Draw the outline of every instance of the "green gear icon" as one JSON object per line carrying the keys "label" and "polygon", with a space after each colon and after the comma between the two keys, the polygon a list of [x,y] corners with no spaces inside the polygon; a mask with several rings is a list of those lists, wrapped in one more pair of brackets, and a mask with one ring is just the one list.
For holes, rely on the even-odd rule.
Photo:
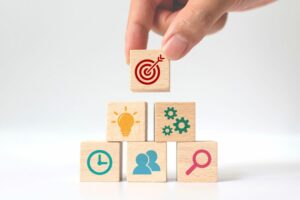
{"label": "green gear icon", "polygon": [[164,126],[162,130],[164,135],[167,135],[165,136],[170,135],[172,134],[172,128],[169,126]]}
{"label": "green gear icon", "polygon": [[174,107],[168,107],[166,108],[168,109],[164,110],[165,114],[164,116],[168,118],[166,119],[174,119],[177,115],[177,109],[176,111]]}
{"label": "green gear icon", "polygon": [[187,133],[188,129],[189,127],[190,129],[189,121],[190,120],[188,120],[183,117],[179,118],[177,118],[175,123],[173,123],[174,127],[175,127],[175,131],[178,131],[180,135],[181,134],[184,132]]}

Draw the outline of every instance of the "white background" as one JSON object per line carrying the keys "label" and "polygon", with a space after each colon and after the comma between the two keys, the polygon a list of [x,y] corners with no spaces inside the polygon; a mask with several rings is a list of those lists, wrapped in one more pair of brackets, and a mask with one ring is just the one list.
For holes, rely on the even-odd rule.
{"label": "white background", "polygon": [[[124,60],[124,35],[129,5],[129,1],[61,0],[44,1],[34,0],[0,0],[0,199],[70,199],[110,199],[121,197],[129,199],[201,198],[210,199],[280,199],[284,198],[299,199],[300,171],[300,41],[300,26],[299,1],[280,1],[272,5],[252,11],[231,14],[226,27],[222,32],[208,37],[181,61],[171,62],[171,93],[133,93],[129,91],[129,69]],[[179,183],[175,181],[176,160],[175,143],[168,144],[169,183],[79,183],[79,143],[84,140],[105,140],[105,125],[106,104],[110,101],[138,101],[147,101],[149,105],[149,140],[153,140],[153,101],[195,101],[197,105],[197,140],[209,139],[219,141],[219,170],[220,182],[211,184],[189,183]],[[151,33],[149,48],[160,48],[161,38]],[[126,142],[124,148],[124,171],[126,171]]]}

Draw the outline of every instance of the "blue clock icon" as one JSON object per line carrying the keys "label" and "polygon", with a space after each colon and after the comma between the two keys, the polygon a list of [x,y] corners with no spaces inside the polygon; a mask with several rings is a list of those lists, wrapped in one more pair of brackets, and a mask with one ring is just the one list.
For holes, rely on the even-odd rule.
{"label": "blue clock icon", "polygon": [[102,150],[95,150],[88,156],[87,163],[88,169],[94,174],[99,175],[103,175],[107,173],[111,170],[112,166],[112,158],[110,154],[106,151]]}

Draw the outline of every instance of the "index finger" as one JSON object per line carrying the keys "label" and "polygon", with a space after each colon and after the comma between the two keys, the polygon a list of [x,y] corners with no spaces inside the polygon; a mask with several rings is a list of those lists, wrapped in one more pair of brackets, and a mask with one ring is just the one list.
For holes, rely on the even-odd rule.
{"label": "index finger", "polygon": [[150,29],[151,29],[153,21],[156,8],[158,4],[156,0],[131,0],[131,2],[128,20],[125,42],[125,49],[126,59],[127,65],[129,62],[129,53],[131,49],[144,49],[147,47],[148,35]]}

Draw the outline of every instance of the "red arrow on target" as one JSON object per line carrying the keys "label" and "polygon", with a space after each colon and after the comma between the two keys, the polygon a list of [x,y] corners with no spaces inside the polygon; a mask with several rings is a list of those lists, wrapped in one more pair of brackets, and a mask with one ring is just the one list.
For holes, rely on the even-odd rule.
{"label": "red arrow on target", "polygon": [[157,59],[157,60],[149,69],[144,72],[147,74],[149,74],[154,67],[160,62],[161,62],[166,58],[163,58],[161,54],[160,54],[158,58]]}

